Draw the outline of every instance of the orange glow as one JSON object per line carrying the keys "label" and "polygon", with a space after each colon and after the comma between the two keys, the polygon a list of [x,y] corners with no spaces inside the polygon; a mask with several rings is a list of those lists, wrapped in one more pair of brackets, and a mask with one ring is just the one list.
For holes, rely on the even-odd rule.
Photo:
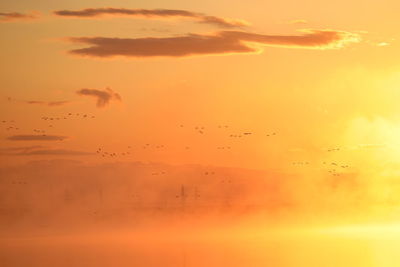
{"label": "orange glow", "polygon": [[325,266],[400,267],[400,256],[396,253],[400,240],[400,140],[400,89],[398,30],[400,23],[398,18],[399,2],[289,0],[277,1],[137,1],[40,1],[6,1],[0,5],[0,76],[1,80],[0,117],[0,265],[8,267],[31,266],[186,266],[234,266],[269,266],[280,267]]}

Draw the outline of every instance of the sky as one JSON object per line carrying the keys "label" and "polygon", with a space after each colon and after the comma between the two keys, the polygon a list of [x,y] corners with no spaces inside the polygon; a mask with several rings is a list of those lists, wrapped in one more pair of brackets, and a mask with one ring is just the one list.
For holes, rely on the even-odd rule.
{"label": "sky", "polygon": [[[158,1],[87,1],[14,0],[0,2],[0,168],[3,202],[10,210],[23,206],[42,214],[50,214],[55,222],[63,212],[80,217],[84,211],[72,212],[80,200],[84,208],[100,210],[95,204],[98,194],[122,195],[120,199],[105,200],[103,209],[112,210],[129,202],[137,186],[148,188],[141,201],[165,206],[178,204],[168,198],[180,192],[183,183],[194,197],[198,189],[212,202],[235,207],[240,211],[245,205],[262,206],[280,218],[304,216],[310,218],[330,210],[335,222],[366,218],[370,221],[388,222],[398,217],[396,211],[400,157],[400,113],[398,107],[400,79],[398,1],[318,1],[314,0],[250,1]],[[45,204],[58,195],[63,196],[57,207]],[[32,213],[25,222],[37,221]],[[14,185],[27,185],[25,189],[14,189]],[[37,191],[43,190],[41,197],[34,198]],[[396,266],[380,262],[377,266]],[[68,203],[70,193],[74,200]],[[364,262],[362,266],[375,266]],[[126,219],[121,213],[120,222]],[[108,180],[114,174],[115,181]],[[14,204],[15,193],[19,196]]]}
{"label": "sky", "polygon": [[[284,168],[297,157],[291,151],[304,150],[302,157],[321,156],[328,147],[343,147],[382,142],[381,136],[359,138],[364,129],[354,129],[357,121],[365,121],[365,127],[379,128],[379,120],[396,129],[397,122],[396,101],[397,72],[396,51],[396,2],[381,3],[290,1],[275,3],[250,2],[245,4],[221,1],[216,4],[210,3],[148,2],[134,6],[124,1],[68,2],[50,2],[15,1],[2,4],[2,65],[2,120],[10,122],[3,123],[1,145],[5,148],[41,145],[49,149],[93,153],[99,148],[120,153],[128,146],[137,147],[147,143],[166,146],[162,152],[150,153],[135,152],[134,159],[175,163],[195,163],[263,169],[274,167]],[[13,141],[9,137],[16,135],[32,135],[34,129],[45,131],[47,135],[67,136],[62,142]],[[3,161],[8,163],[35,158],[51,158],[58,155],[2,155]],[[110,89],[118,96],[107,100],[96,100],[96,95],[80,93],[84,90],[104,91]],[[63,118],[70,113],[75,114],[62,122],[48,123],[43,117]],[[240,140],[228,139],[229,135],[250,132],[254,134]],[[232,146],[232,150],[225,154],[214,150],[220,146]],[[91,155],[79,155],[87,161],[100,161],[104,159]],[[204,134],[196,134],[195,127],[205,127]],[[77,113],[96,117],[90,120],[75,115]],[[217,130],[219,125],[228,126],[225,132]],[[266,134],[274,132],[276,136],[266,139]],[[379,18],[377,14],[384,14],[385,19]],[[157,13],[157,9],[164,9],[164,13]],[[8,129],[11,125],[19,130]],[[183,148],[191,147],[190,153]]]}

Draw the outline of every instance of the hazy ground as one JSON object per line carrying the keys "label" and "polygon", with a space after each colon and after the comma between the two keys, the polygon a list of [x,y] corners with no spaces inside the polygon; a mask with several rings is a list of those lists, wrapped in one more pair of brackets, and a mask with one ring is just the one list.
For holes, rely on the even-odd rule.
{"label": "hazy ground", "polygon": [[360,200],[367,200],[366,189],[359,185],[354,191],[355,178],[333,181],[328,177],[312,182],[294,174],[196,165],[175,166],[162,164],[122,163],[91,165],[68,161],[43,161],[12,167],[5,167],[0,170],[0,199],[1,217],[0,260],[3,267],[36,266],[83,266],[87,267],[116,266],[275,266],[289,267],[300,266],[398,266],[400,259],[396,252],[400,238],[396,225],[387,226],[387,221],[396,215],[385,212],[379,221],[371,219],[377,211]]}
{"label": "hazy ground", "polygon": [[171,229],[167,227],[163,229],[148,229],[144,231],[115,230],[73,234],[12,238],[5,238],[1,240],[0,258],[3,266],[126,266],[280,266],[284,267],[299,266],[398,266],[400,258],[397,254],[398,240],[387,239],[379,235],[372,237],[358,237],[342,235],[323,234],[312,232],[304,232],[294,229],[273,230],[266,228],[252,228],[224,229],[220,228],[204,229],[194,227],[190,229]]}

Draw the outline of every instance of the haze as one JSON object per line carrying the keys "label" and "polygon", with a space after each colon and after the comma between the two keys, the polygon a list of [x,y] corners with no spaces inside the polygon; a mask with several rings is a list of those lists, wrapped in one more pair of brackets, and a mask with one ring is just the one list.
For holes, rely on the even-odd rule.
{"label": "haze", "polygon": [[398,107],[400,78],[398,62],[398,1],[278,1],[144,1],[40,1],[3,1],[0,5],[0,79],[0,265],[7,267],[28,266],[122,266],[212,266],[275,266],[279,267],[326,266],[394,267],[400,264],[397,248],[400,244],[399,204],[400,114]]}

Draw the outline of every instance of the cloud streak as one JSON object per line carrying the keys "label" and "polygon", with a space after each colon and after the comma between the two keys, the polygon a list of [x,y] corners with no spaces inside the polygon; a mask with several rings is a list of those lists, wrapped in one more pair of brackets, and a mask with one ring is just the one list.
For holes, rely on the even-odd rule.
{"label": "cloud streak", "polygon": [[94,154],[88,152],[72,150],[60,149],[44,149],[40,150],[35,150],[22,152],[15,154],[18,155],[24,156],[35,155],[61,155],[72,156],[89,155]]}
{"label": "cloud streak", "polygon": [[0,12],[0,22],[7,22],[18,21],[22,21],[35,19],[39,18],[37,14],[29,13],[31,14],[26,13],[12,12]]}
{"label": "cloud streak", "polygon": [[31,146],[27,147],[12,147],[1,149],[0,150],[0,155],[7,155],[22,156],[49,155],[53,155],[57,156],[58,155],[75,156],[88,155],[95,154],[89,152],[73,150],[63,149],[57,149],[47,148],[43,146]]}
{"label": "cloud streak", "polygon": [[65,136],[51,135],[15,135],[7,137],[7,140],[14,141],[61,141],[66,139],[69,138]]}
{"label": "cloud streak", "polygon": [[122,101],[121,96],[117,93],[108,88],[104,90],[93,89],[89,89],[85,88],[81,89],[76,92],[78,95],[85,96],[93,97],[97,99],[96,107],[100,108],[104,107],[110,103],[110,101],[115,100]]}
{"label": "cloud streak", "polygon": [[27,104],[40,105],[52,107],[62,106],[70,103],[70,101],[25,101],[23,102]]}
{"label": "cloud streak", "polygon": [[51,107],[56,107],[65,105],[71,103],[71,101],[65,101],[67,100],[59,101],[46,101],[28,100],[17,100],[10,97],[9,97],[6,99],[10,102],[14,102],[26,104],[33,105],[39,105]]}
{"label": "cloud streak", "polygon": [[104,8],[90,8],[79,10],[62,10],[54,11],[54,15],[66,17],[85,18],[98,17],[106,15],[117,16],[128,16],[132,17],[153,18],[189,18],[197,21],[200,23],[213,25],[219,27],[225,28],[229,28],[242,27],[248,25],[248,23],[242,20],[233,20],[214,16],[210,16],[200,13],[184,10],[162,9],[137,9],[115,8],[108,7]]}
{"label": "cloud streak", "polygon": [[70,42],[90,45],[87,47],[78,49],[70,50],[69,53],[80,56],[100,57],[104,58],[116,56],[135,57],[155,57],[159,56],[176,57],[181,57],[197,55],[227,54],[230,53],[253,53],[260,52],[262,46],[276,46],[294,48],[329,49],[340,48],[351,42],[359,42],[359,36],[355,34],[348,32],[332,30],[304,30],[303,35],[268,35],[251,33],[240,31],[224,31],[209,35],[190,34],[177,37],[164,37],[156,38],[152,37],[142,38],[117,38],[95,37],[77,37],[68,39]]}
{"label": "cloud streak", "polygon": [[35,149],[44,148],[44,146],[26,146],[24,147],[14,147],[0,148],[0,154],[18,152],[29,151]]}

